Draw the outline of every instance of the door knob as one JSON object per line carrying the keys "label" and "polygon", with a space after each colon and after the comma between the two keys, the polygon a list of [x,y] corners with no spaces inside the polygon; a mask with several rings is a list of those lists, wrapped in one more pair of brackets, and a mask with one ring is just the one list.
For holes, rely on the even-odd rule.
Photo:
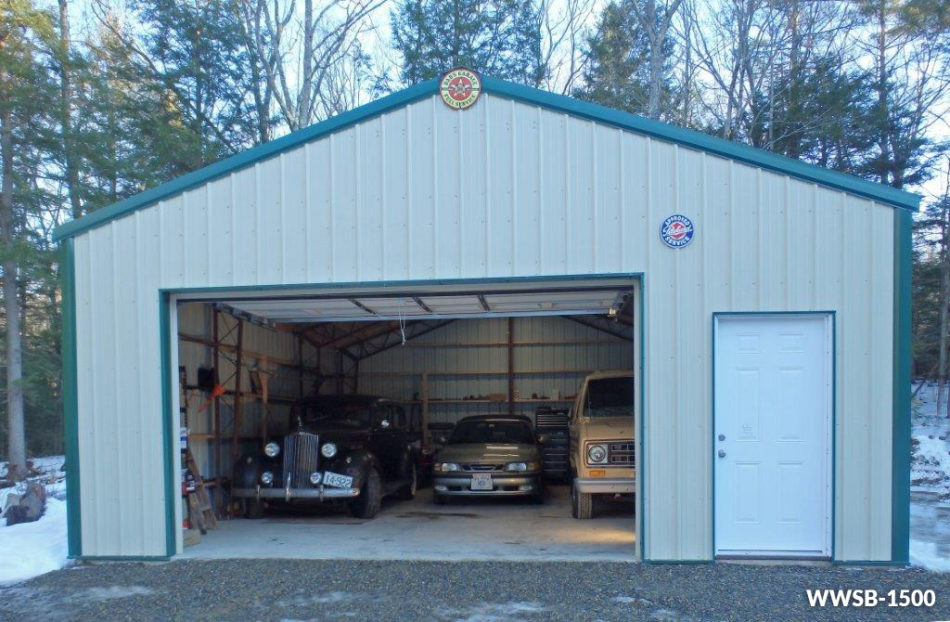
{"label": "door knob", "polygon": [[720,449],[719,451],[718,449],[718,456],[719,458],[723,458],[726,456],[726,452],[724,450]]}

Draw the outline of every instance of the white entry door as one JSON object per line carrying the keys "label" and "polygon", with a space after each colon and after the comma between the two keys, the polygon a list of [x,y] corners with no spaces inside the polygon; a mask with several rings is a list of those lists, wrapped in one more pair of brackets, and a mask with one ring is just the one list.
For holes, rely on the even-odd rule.
{"label": "white entry door", "polygon": [[833,356],[832,349],[832,322],[830,314],[718,315],[715,323],[714,416],[715,549],[718,556],[830,557],[831,553],[832,409]]}

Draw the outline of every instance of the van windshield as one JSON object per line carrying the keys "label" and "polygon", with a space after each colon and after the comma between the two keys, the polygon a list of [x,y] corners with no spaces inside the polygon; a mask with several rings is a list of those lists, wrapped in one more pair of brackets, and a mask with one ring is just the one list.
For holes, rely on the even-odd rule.
{"label": "van windshield", "polygon": [[604,378],[592,380],[588,383],[587,394],[587,417],[602,417],[633,416],[634,412],[633,402],[634,398],[634,386],[633,377],[622,377],[618,378]]}

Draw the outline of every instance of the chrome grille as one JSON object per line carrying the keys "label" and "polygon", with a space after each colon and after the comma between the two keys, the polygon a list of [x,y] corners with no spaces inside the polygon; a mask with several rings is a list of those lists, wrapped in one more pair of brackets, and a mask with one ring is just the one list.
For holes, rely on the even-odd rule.
{"label": "chrome grille", "polygon": [[635,443],[631,442],[613,442],[608,444],[608,464],[615,466],[635,466]]}
{"label": "chrome grille", "polygon": [[472,464],[463,465],[463,470],[471,472],[479,472],[498,471],[502,470],[504,465],[491,464],[479,463],[470,463]]}
{"label": "chrome grille", "polygon": [[283,449],[284,453],[283,470],[284,475],[283,486],[293,488],[307,485],[311,473],[318,469],[319,439],[317,435],[304,432],[296,432],[285,436]]}

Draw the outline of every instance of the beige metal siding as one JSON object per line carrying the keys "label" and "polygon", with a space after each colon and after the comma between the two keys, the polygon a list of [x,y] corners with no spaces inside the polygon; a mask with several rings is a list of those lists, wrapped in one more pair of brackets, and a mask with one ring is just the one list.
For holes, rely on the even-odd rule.
{"label": "beige metal siding", "polygon": [[[646,344],[646,557],[653,559],[708,559],[712,553],[711,426],[711,313],[726,311],[830,310],[837,311],[836,548],[838,559],[888,559],[890,548],[893,209],[869,201],[738,163],[487,94],[469,112],[453,112],[433,96],[147,208],[76,238],[79,412],[82,483],[83,553],[89,555],[162,553],[163,530],[157,294],[158,288],[641,272],[645,274]],[[663,246],[657,233],[662,219],[678,211],[691,217],[698,228],[692,245],[676,252]],[[115,503],[125,501],[120,519]]]}

